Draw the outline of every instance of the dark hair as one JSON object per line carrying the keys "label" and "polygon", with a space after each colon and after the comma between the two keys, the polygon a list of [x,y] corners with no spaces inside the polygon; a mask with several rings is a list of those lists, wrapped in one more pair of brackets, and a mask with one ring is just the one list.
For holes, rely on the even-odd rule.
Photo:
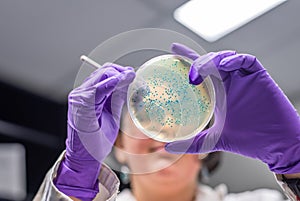
{"label": "dark hair", "polygon": [[[222,152],[218,152],[220,151],[216,152],[213,152],[208,154],[202,161],[202,170],[204,171],[200,171],[199,176],[199,181],[204,183],[207,181],[203,181],[207,178],[204,178],[212,174],[216,171],[220,164],[222,160]],[[207,175],[202,175],[205,174]]]}
{"label": "dark hair", "polygon": [[[206,182],[202,180],[206,179],[203,177],[206,177],[213,173],[217,169],[221,162],[222,156],[222,152],[218,151],[216,152],[212,152],[207,155],[202,161],[202,170],[205,170],[199,173],[199,180],[203,182]],[[209,129],[214,123],[214,116],[213,116],[210,121],[204,129],[205,130]],[[208,175],[203,175],[203,174],[207,174]]]}

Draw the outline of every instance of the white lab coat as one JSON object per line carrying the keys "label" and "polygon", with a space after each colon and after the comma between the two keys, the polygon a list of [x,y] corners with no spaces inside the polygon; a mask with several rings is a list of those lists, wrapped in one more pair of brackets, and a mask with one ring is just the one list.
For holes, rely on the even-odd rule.
{"label": "white lab coat", "polygon": [[[223,183],[214,189],[208,186],[204,185],[199,185],[197,196],[195,201],[284,201],[283,196],[278,191],[266,189],[261,189],[247,192],[232,194],[227,194],[227,188]],[[103,163],[98,179],[99,179],[99,192],[97,196],[95,197],[94,201],[136,201],[130,190],[126,189],[119,193],[118,189],[120,184],[119,180],[112,170]],[[54,165],[49,171],[46,176],[39,190],[34,199],[34,201],[40,201],[38,200],[49,201],[71,201],[71,199],[56,188],[52,180],[56,177],[57,170],[61,161],[64,156],[64,152]]]}
{"label": "white lab coat", "polygon": [[[246,192],[234,194],[227,194],[226,188],[227,187],[223,184],[214,189],[204,185],[199,185],[199,186],[197,194],[195,201],[282,201],[284,200],[282,196],[278,191],[266,189],[261,189],[253,191]],[[126,189],[125,189],[118,195],[116,201],[136,201],[130,190]]]}

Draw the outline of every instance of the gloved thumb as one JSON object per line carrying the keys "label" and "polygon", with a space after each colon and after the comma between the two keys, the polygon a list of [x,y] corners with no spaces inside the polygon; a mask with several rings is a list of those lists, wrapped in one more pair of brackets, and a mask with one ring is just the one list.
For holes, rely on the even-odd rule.
{"label": "gloved thumb", "polygon": [[224,79],[222,78],[227,75],[220,71],[220,62],[225,58],[236,54],[236,52],[234,51],[222,51],[220,52],[212,52],[202,56],[195,60],[192,65],[190,69],[189,75],[190,83],[193,84],[197,85],[201,83],[207,76],[213,76],[220,79]]}
{"label": "gloved thumb", "polygon": [[116,89],[119,89],[128,88],[128,87],[133,81],[135,77],[135,73],[133,68],[129,67],[128,68],[128,69],[122,72],[120,76],[120,80],[117,86],[116,85]]}
{"label": "gloved thumb", "polygon": [[210,141],[209,134],[210,134],[209,129],[201,132],[196,136],[192,138],[186,140],[171,142],[166,144],[164,149],[170,153],[176,154],[193,153],[207,153],[213,151],[214,147],[215,147],[215,143]]}

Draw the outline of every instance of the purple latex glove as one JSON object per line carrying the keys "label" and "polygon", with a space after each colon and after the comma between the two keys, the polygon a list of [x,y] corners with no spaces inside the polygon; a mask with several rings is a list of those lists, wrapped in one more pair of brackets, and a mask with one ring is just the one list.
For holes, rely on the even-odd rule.
{"label": "purple latex glove", "polygon": [[62,161],[58,170],[57,176],[54,181],[56,187],[67,195],[75,197],[84,200],[92,200],[98,192],[98,183],[97,178],[101,167],[101,163],[111,150],[118,133],[120,121],[121,111],[126,97],[128,86],[133,80],[135,76],[134,68],[128,67],[124,67],[113,64],[105,64],[99,69],[92,73],[84,82],[81,86],[75,89],[69,94],[68,107],[68,134],[66,142],[66,152],[64,160]]}
{"label": "purple latex glove", "polygon": [[180,44],[173,44],[172,51],[176,54],[188,57],[194,61],[191,67],[189,75],[190,83],[197,85],[201,83],[206,76],[210,75],[216,90],[216,107],[214,113],[215,120],[212,127],[199,133],[196,137],[188,140],[174,142],[166,144],[166,150],[172,153],[199,153],[217,151],[226,151],[235,153],[253,158],[259,159],[268,165],[271,171],[279,174],[300,173],[300,118],[296,111],[283,92],[272,79],[260,62],[253,55],[243,54],[238,54],[233,51],[226,51],[214,53],[210,53],[200,56],[192,50]]}

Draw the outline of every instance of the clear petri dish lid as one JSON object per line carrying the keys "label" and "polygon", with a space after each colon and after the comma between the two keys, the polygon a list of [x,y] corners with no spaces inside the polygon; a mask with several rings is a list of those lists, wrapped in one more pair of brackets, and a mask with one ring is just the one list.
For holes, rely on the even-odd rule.
{"label": "clear petri dish lid", "polygon": [[203,82],[199,85],[193,85],[189,83],[188,75],[192,60],[179,55],[163,55],[151,59],[142,65],[136,72],[136,76],[134,80],[129,86],[127,96],[127,105],[129,113],[135,125],[147,136],[161,142],[170,142],[188,139],[196,135],[206,127],[213,115],[215,104],[215,92],[212,81],[209,76],[205,78]]}

